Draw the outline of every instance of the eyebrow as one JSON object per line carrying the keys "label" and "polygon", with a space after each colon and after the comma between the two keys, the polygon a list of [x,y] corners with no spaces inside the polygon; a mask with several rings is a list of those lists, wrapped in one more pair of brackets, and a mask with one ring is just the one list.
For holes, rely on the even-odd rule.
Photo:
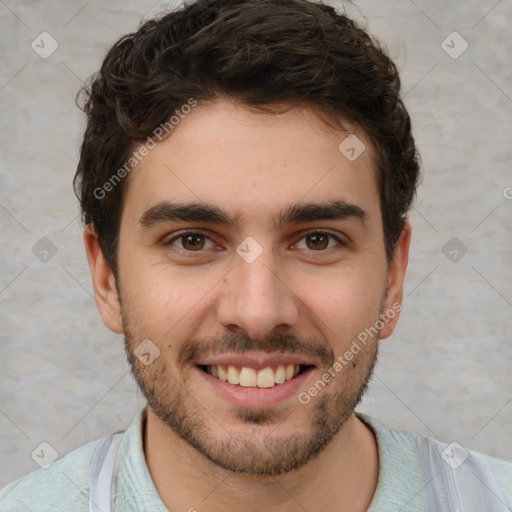
{"label": "eyebrow", "polygon": [[[139,223],[144,230],[158,224],[180,221],[187,222],[198,222],[222,225],[234,229],[240,226],[241,215],[234,215],[214,205],[204,203],[188,202],[184,203],[163,201],[150,208],[141,216]],[[280,210],[276,213],[275,227],[280,227],[290,224],[323,220],[355,220],[361,223],[366,227],[369,219],[368,213],[357,205],[349,203],[343,200],[336,200],[317,203],[297,203]]]}

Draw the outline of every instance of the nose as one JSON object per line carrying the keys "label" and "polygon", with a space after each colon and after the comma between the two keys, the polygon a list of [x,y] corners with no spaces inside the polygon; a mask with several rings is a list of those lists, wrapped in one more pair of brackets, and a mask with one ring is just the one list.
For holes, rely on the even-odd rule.
{"label": "nose", "polygon": [[278,327],[287,327],[295,325],[299,317],[299,300],[293,291],[288,276],[276,267],[271,250],[266,250],[251,264],[239,257],[226,277],[217,308],[218,321],[227,329],[236,331],[241,329],[254,340],[260,340]]}

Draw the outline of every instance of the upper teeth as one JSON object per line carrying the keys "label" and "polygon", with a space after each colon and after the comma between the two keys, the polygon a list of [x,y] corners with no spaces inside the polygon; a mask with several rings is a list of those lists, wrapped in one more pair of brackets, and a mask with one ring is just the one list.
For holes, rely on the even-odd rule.
{"label": "upper teeth", "polygon": [[281,365],[274,367],[267,367],[257,370],[250,367],[236,367],[231,365],[227,366],[217,365],[207,366],[208,373],[224,382],[245,387],[251,387],[268,388],[272,387],[276,384],[280,384],[291,379],[299,373],[300,369],[300,365],[289,364],[287,365]]}

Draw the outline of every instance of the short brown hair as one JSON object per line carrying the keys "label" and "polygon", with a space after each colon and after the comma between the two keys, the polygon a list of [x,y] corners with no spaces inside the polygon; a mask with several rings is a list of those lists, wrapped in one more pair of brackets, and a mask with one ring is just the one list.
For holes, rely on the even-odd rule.
{"label": "short brown hair", "polygon": [[87,115],[87,123],[74,182],[75,191],[80,200],[83,222],[94,225],[106,261],[116,274],[118,240],[123,200],[123,179],[109,187],[109,192],[98,197],[98,192],[129,160],[136,144],[154,136],[155,129],[169,121],[173,114],[193,98],[200,103],[225,96],[259,110],[274,112],[283,104],[308,106],[334,120],[340,116],[361,126],[375,145],[386,257],[390,260],[415,194],[419,176],[419,160],[411,130],[411,121],[400,96],[400,80],[396,67],[376,40],[354,21],[330,6],[305,0],[198,0],[187,3],[180,9],[143,23],[137,31],[122,38],[110,49],[100,69],[81,92],[85,95],[84,111]]}

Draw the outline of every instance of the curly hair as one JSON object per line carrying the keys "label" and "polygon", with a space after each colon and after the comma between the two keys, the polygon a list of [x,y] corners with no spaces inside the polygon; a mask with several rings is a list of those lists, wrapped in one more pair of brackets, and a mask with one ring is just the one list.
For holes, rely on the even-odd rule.
{"label": "curly hair", "polygon": [[82,107],[88,118],[74,182],[75,192],[80,201],[83,222],[94,226],[105,259],[116,275],[117,250],[123,199],[123,179],[110,188],[108,194],[96,192],[131,158],[133,149],[145,139],[150,140],[158,127],[167,122],[176,111],[193,99],[200,104],[226,96],[257,110],[275,113],[284,105],[310,106],[327,124],[345,119],[361,126],[375,148],[386,257],[390,261],[414,197],[419,178],[419,157],[411,130],[411,121],[400,95],[401,82],[396,67],[380,44],[353,20],[329,6],[306,0],[197,0],[142,24],[137,31],[122,38],[109,50],[98,73],[92,76],[80,93],[86,99]]}

